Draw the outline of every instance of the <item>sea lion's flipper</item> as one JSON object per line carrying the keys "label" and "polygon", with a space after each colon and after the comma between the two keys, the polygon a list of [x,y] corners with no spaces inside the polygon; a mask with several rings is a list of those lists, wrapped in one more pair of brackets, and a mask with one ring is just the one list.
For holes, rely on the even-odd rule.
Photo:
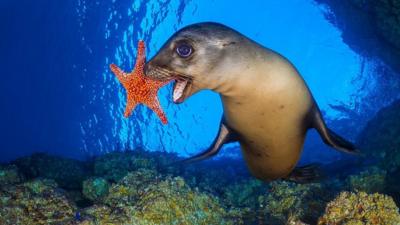
{"label": "sea lion's flipper", "polygon": [[231,142],[236,141],[236,137],[235,133],[224,124],[224,122],[221,122],[218,134],[216,138],[208,149],[196,155],[181,161],[187,163],[203,160],[211,157],[216,155],[224,144]]}
{"label": "sea lion's flipper", "polygon": [[290,181],[298,183],[307,183],[314,182],[322,178],[322,176],[319,164],[311,164],[303,166],[299,167],[296,167],[284,180]]}
{"label": "sea lion's flipper", "polygon": [[346,140],[328,128],[326,125],[318,108],[317,108],[313,110],[313,126],[319,133],[324,142],[328,145],[340,151],[352,154],[357,154],[360,152],[359,151],[354,144]]}

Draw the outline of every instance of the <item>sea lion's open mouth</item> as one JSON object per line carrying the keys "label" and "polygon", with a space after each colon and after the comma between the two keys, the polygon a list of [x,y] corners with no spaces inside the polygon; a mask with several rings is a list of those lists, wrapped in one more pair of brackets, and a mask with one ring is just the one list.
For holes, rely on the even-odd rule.
{"label": "sea lion's open mouth", "polygon": [[181,103],[186,99],[190,92],[190,88],[192,83],[192,80],[190,76],[184,74],[180,74],[176,72],[159,66],[155,66],[150,64],[147,65],[146,75],[151,78],[153,79],[160,80],[175,80],[175,83],[173,89],[173,102],[176,103]]}
{"label": "sea lion's open mouth", "polygon": [[185,79],[180,77],[175,79],[175,83],[173,89],[173,99],[174,103],[182,103],[186,98],[191,85],[191,83],[189,79]]}

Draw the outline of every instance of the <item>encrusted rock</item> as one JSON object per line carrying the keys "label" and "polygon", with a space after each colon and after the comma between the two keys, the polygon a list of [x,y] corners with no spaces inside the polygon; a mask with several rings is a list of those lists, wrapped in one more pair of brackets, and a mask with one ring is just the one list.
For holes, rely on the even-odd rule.
{"label": "encrusted rock", "polygon": [[98,201],[107,195],[109,190],[110,185],[109,184],[104,178],[92,178],[85,180],[83,183],[83,188],[82,192],[84,196],[88,199],[92,201]]}
{"label": "encrusted rock", "polygon": [[378,168],[377,167],[373,167],[363,171],[358,174],[349,176],[346,180],[346,184],[349,190],[352,191],[361,191],[369,193],[381,192],[385,189],[386,185],[385,181],[386,177],[386,171]]}
{"label": "encrusted rock", "polygon": [[18,168],[14,165],[7,165],[1,166],[0,164],[0,187],[1,185],[16,184],[22,182],[24,179],[22,175],[19,172]]}
{"label": "encrusted rock", "polygon": [[73,220],[76,209],[75,205],[68,200],[63,192],[57,188],[57,184],[53,180],[39,179],[35,180],[18,185],[10,185],[0,188],[0,224],[25,225],[53,225],[65,223]]}
{"label": "encrusted rock", "polygon": [[353,225],[360,224],[383,225],[395,225],[400,224],[400,217],[399,210],[391,197],[381,194],[376,193],[374,194],[368,194],[364,192],[350,193],[352,192],[343,192],[331,202],[327,206],[325,210],[325,214],[320,218],[318,224],[321,225],[344,224]]}

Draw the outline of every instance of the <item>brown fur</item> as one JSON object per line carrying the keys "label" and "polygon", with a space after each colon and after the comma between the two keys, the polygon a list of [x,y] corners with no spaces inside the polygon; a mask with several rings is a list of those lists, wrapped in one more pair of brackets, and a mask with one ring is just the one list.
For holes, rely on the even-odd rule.
{"label": "brown fur", "polygon": [[[236,134],[249,169],[254,176],[263,180],[270,180],[287,177],[295,167],[300,157],[307,129],[316,125],[325,127],[317,106],[306,84],[298,72],[290,62],[279,54],[256,43],[237,32],[222,25],[211,23],[204,23],[190,26],[179,31],[171,37],[160,51],[147,65],[146,72],[152,78],[163,79],[173,76],[181,77],[190,80],[190,84],[185,93],[185,99],[202,89],[209,89],[220,93],[223,103],[225,123]],[[180,41],[187,41],[194,47],[194,53],[187,59],[180,58],[173,50]],[[316,117],[320,118],[318,124],[314,123]]]}

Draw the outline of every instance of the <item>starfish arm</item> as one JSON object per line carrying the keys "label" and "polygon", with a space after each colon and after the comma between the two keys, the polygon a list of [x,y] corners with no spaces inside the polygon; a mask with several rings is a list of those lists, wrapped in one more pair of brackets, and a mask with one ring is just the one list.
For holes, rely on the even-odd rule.
{"label": "starfish arm", "polygon": [[117,66],[115,64],[111,64],[110,67],[111,70],[122,84],[124,85],[126,83],[127,79],[127,77],[128,75]]}
{"label": "starfish arm", "polygon": [[138,49],[136,61],[134,68],[135,71],[139,71],[142,72],[144,68],[146,58],[145,51],[145,45],[143,40],[140,40],[138,44]]}
{"label": "starfish arm", "polygon": [[136,107],[137,103],[132,101],[130,101],[128,100],[125,110],[124,115],[125,118],[127,118],[131,115],[134,108]]}
{"label": "starfish arm", "polygon": [[164,113],[158,100],[156,99],[155,101],[150,104],[146,104],[149,108],[155,112],[160,119],[163,124],[167,124],[168,123],[165,113]]}

